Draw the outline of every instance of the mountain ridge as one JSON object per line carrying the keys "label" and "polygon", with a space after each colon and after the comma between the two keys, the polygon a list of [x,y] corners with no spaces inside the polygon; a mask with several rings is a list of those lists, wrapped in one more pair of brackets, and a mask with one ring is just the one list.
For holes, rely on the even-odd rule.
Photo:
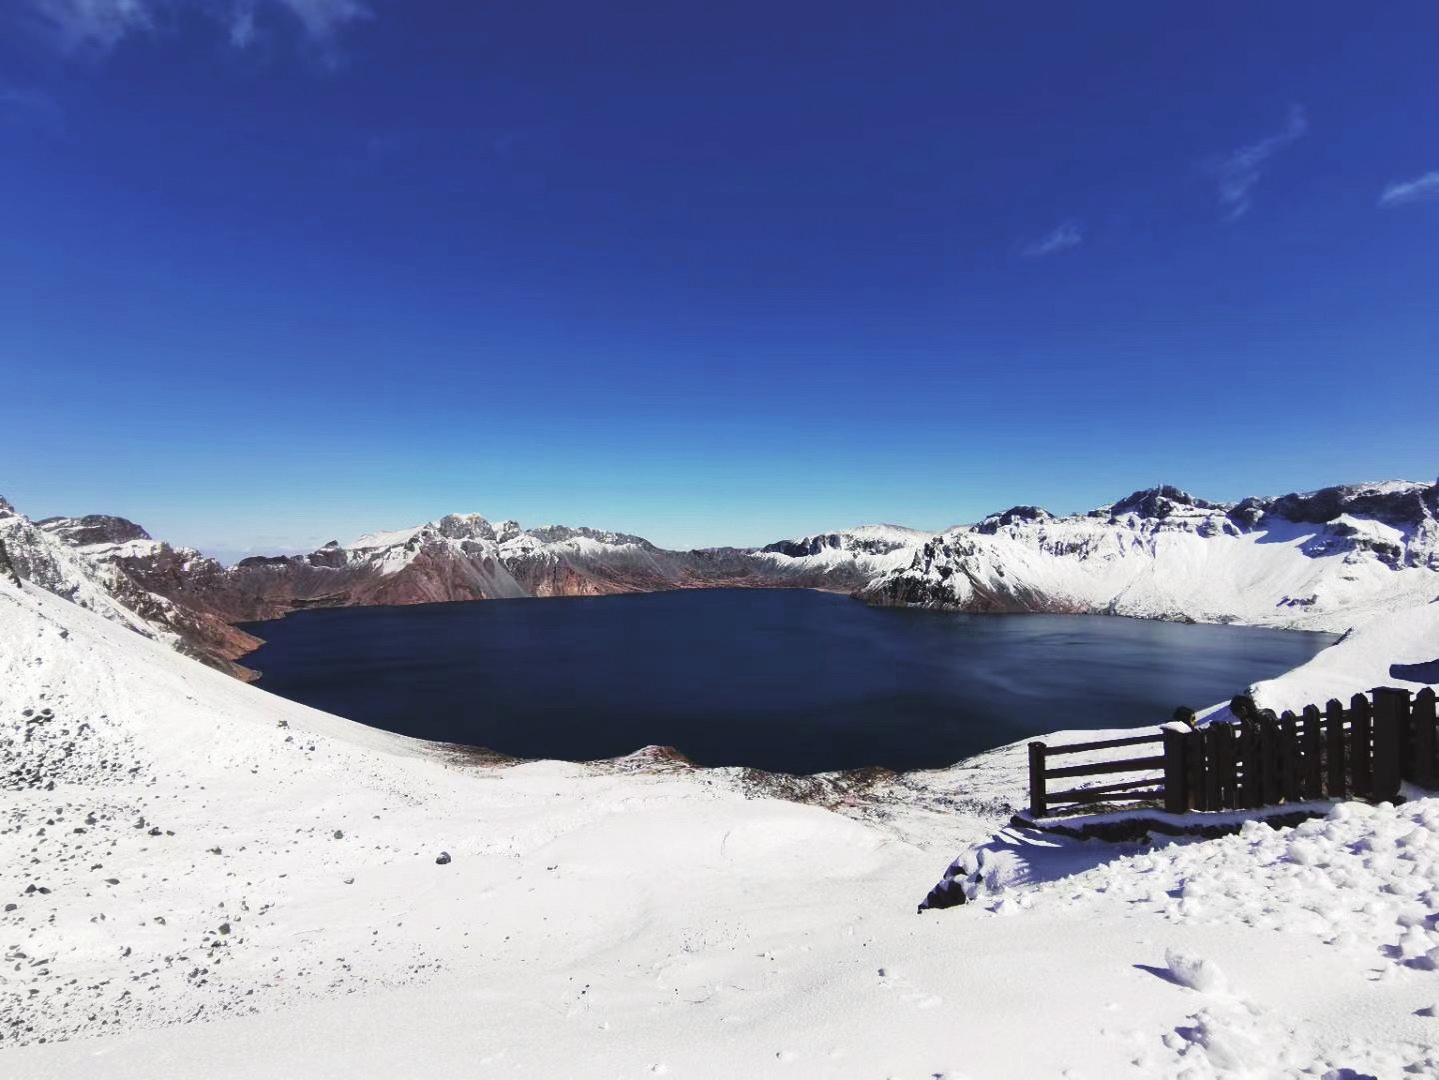
{"label": "mountain ridge", "polygon": [[1439,585],[1439,486],[1403,480],[1331,487],[1276,497],[1251,497],[1235,503],[1209,502],[1167,485],[1140,490],[1110,505],[1060,519],[1035,506],[1017,506],[972,525],[948,530],[926,543],[909,567],[890,573],[857,591],[870,603],[987,612],[1052,611],[1259,624],[1302,629],[1345,630],[1350,613],[1369,608],[1387,610],[1434,597]]}
{"label": "mountain ridge", "polygon": [[1439,484],[1387,480],[1225,502],[1204,501],[1173,485],[1155,485],[1088,512],[1060,517],[1026,503],[935,534],[894,525],[870,525],[782,540],[757,548],[662,549],[641,536],[581,526],[496,524],[478,513],[452,514],[409,528],[368,533],[345,545],[334,541],[305,554],[248,557],[228,567],[194,549],[172,547],[129,519],[100,514],[29,521],[0,499],[0,537],[16,574],[242,678],[255,676],[237,662],[260,642],[233,624],[276,618],[309,607],[358,606],[531,597],[588,596],[693,588],[807,587],[843,591],[871,604],[980,612],[1063,612],[1341,630],[1360,612],[1386,610],[1439,595]]}

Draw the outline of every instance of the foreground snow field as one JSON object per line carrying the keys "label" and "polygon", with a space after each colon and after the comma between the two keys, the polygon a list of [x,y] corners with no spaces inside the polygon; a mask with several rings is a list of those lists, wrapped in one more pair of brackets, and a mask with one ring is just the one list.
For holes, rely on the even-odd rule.
{"label": "foreground snow field", "polygon": [[[1045,841],[1002,831],[1024,796],[1024,760],[1019,747],[829,798],[839,812],[763,796],[764,786],[738,770],[685,770],[639,759],[607,765],[488,765],[310,710],[241,684],[32,586],[0,582],[0,773],[6,776],[0,839],[0,1075],[36,1078],[618,1076],[1050,1077],[1439,1075],[1439,801],[1417,797],[1401,808],[1348,806],[1292,831],[1252,825],[1236,837],[1153,847]],[[1439,604],[1357,633],[1290,678],[1283,692],[1329,694],[1394,650],[1439,654]],[[961,848],[1007,849],[974,904],[916,916],[915,906]]]}

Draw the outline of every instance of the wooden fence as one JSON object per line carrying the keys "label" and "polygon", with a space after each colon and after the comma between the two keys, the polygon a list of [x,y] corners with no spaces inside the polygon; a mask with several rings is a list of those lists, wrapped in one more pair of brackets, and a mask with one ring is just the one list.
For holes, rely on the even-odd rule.
{"label": "wooden fence", "polygon": [[[1333,699],[1322,709],[1311,704],[1298,713],[1253,712],[1235,723],[1214,724],[1199,730],[1166,729],[1160,734],[1051,747],[1041,742],[1029,743],[1030,813],[1038,817],[1099,804],[1156,803],[1170,812],[1236,810],[1304,801],[1355,797],[1378,801],[1395,799],[1404,780],[1429,788],[1439,787],[1439,730],[1434,689],[1426,688],[1412,698],[1408,690],[1377,688],[1369,695],[1355,694],[1348,707]],[[1064,755],[1162,743],[1161,754],[1050,768],[1051,759]],[[1154,772],[1158,774],[1092,786],[1076,786],[1082,777]],[[1049,781],[1063,779],[1070,790],[1049,791]]]}

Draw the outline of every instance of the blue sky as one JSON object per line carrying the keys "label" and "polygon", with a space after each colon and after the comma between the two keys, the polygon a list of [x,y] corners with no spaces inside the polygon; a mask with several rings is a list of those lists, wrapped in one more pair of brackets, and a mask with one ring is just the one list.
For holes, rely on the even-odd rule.
{"label": "blue sky", "polygon": [[936,529],[1023,501],[1075,512],[1163,481],[1218,499],[1436,472],[1433,402],[1439,351],[1439,10],[1433,4],[874,3],[452,3],[387,0],[0,0],[0,401],[10,433],[0,492],[31,516],[111,511],[138,520],[158,536],[222,553],[301,547],[457,511],[636,531],[664,545],[746,544],[880,519]]}

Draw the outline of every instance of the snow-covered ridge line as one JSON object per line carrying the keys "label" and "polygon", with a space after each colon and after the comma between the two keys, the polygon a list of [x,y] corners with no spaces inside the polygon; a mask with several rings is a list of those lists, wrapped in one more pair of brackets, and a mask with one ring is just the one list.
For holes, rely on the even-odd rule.
{"label": "snow-covered ridge line", "polygon": [[1389,480],[1229,503],[1208,502],[1169,485],[1143,490],[1086,514],[1061,518],[1024,504],[937,535],[893,525],[872,525],[775,542],[762,548],[668,551],[632,534],[580,527],[494,524],[479,514],[454,514],[411,528],[369,533],[346,545],[334,541],[304,555],[250,557],[229,568],[194,550],[173,548],[127,520],[100,515],[29,522],[3,503],[19,573],[98,608],[115,601],[141,632],[167,634],[193,653],[241,675],[234,663],[256,643],[229,624],[275,618],[298,608],[620,593],[708,587],[815,587],[853,593],[869,603],[990,611],[1078,612],[1342,631],[1373,614],[1439,596],[1439,485]]}
{"label": "snow-covered ridge line", "polygon": [[1376,613],[1426,602],[1439,594],[1439,485],[1397,481],[1336,487],[1272,498],[1249,498],[1236,503],[1211,503],[1167,486],[1142,491],[1086,514],[1059,518],[1035,506],[1017,506],[973,525],[950,530],[926,543],[910,562],[860,589],[859,595],[874,603],[984,611],[1060,611],[1261,625],[1342,632]]}
{"label": "snow-covered ridge line", "polygon": [[[203,617],[226,623],[272,619],[297,608],[620,593],[706,587],[819,587],[849,592],[885,570],[908,563],[924,534],[887,525],[829,535],[836,545],[811,558],[724,548],[680,552],[663,550],[637,535],[598,529],[552,525],[525,529],[512,520],[494,524],[480,514],[454,514],[409,528],[370,533],[344,545],[335,540],[304,555],[253,556],[227,568],[199,553],[152,540],[139,525],[117,518],[51,519],[37,526],[94,564]],[[221,660],[235,660],[254,644],[235,649],[222,642]]]}

